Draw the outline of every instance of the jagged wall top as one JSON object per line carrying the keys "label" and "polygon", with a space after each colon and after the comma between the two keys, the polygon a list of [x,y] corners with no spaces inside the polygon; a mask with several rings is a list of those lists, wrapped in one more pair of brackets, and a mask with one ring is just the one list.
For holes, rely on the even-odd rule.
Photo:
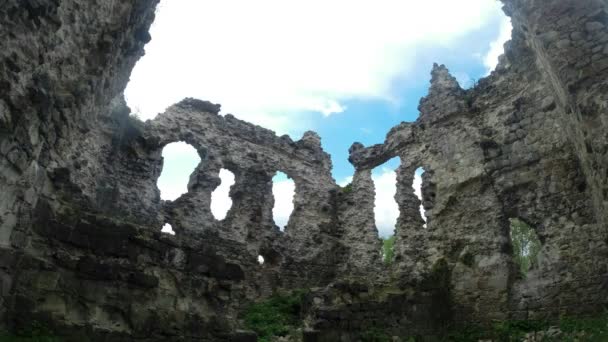
{"label": "jagged wall top", "polygon": [[[238,322],[234,318],[242,304],[281,288],[338,286],[356,280],[367,286],[342,286],[333,305],[323,308],[326,298],[315,301],[316,309],[333,311],[310,322],[312,329],[361,328],[367,314],[384,321],[395,331],[424,326],[405,326],[403,316],[416,322],[477,321],[510,318],[545,318],[564,313],[595,312],[606,302],[607,257],[607,166],[606,111],[608,20],[605,0],[505,0],[515,30],[497,71],[470,90],[462,90],[444,66],[433,67],[430,93],[420,103],[421,116],[415,123],[402,123],[391,130],[384,143],[368,147],[354,143],[349,157],[356,169],[350,193],[337,187],[331,176],[331,163],[316,134],[307,132],[298,142],[228,116],[218,116],[219,106],[188,98],[145,125],[131,120],[120,96],[135,61],[142,54],[157,1],[10,1],[0,7],[0,33],[6,48],[0,51],[0,243],[2,294],[0,316],[15,326],[24,318],[40,317],[68,329],[86,329],[102,336],[156,338],[179,335],[229,339]],[[398,220],[395,264],[382,264],[374,221],[372,168],[397,155],[402,161],[397,173],[397,200],[401,214]],[[161,202],[155,183],[162,167],[161,148],[168,143],[183,140],[196,147],[203,160],[191,177],[188,194],[173,202]],[[508,219],[516,217],[531,224],[542,243],[538,266],[522,280],[513,265]],[[272,222],[272,177],[277,170],[285,171],[296,183],[295,209],[284,234]],[[210,193],[219,184],[218,171],[223,167],[234,171],[237,180],[231,191],[234,205],[224,221],[216,221],[209,212]],[[400,308],[384,313],[374,296],[357,293],[374,286],[400,291]],[[426,228],[418,211],[420,203],[411,186],[416,168],[424,167],[422,194],[427,217]],[[172,224],[178,235],[169,237],[158,232],[165,221]],[[434,316],[438,294],[446,316]],[[259,266],[254,260],[262,254],[268,262]]]}

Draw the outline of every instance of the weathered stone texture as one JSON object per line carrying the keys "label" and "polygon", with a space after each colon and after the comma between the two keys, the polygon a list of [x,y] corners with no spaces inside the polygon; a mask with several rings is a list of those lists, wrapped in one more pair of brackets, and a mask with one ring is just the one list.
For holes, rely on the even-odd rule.
{"label": "weathered stone texture", "polygon": [[[339,188],[331,176],[331,162],[315,132],[307,132],[299,141],[219,113],[220,105],[187,98],[145,124],[131,117],[121,94],[134,64],[143,53],[156,0],[102,1],[6,1],[0,5],[0,189],[0,317],[2,325],[15,330],[39,319],[75,341],[86,335],[93,340],[249,340],[239,316],[244,306],[279,289],[312,288],[313,301],[306,313],[307,334],[328,340],[348,340],[370,325],[381,325],[394,334],[432,334],[453,324],[488,323],[495,319],[554,318],[562,314],[591,314],[606,306],[608,295],[608,138],[607,134],[608,4],[599,0],[504,0],[506,13],[513,19],[514,32],[497,69],[472,89],[463,90],[445,66],[433,66],[429,94],[419,102],[420,119],[391,128],[384,143],[368,147],[353,143],[349,159],[356,169],[351,187]],[[384,264],[373,216],[374,189],[370,170],[394,157],[399,157],[396,198],[400,211],[396,229],[395,262]],[[156,183],[163,166],[162,147],[181,140],[197,149],[202,161],[190,177],[188,192],[174,201],[161,201]],[[508,221],[517,217],[533,226],[542,244],[538,264],[524,280],[513,263]],[[294,211],[284,233],[272,221],[272,177],[280,170],[295,181]],[[219,186],[222,167],[234,173],[235,182],[230,191],[233,204],[225,219],[217,221],[210,212],[211,192]],[[424,167],[421,202],[412,189],[415,169]],[[159,232],[165,222],[173,226],[176,236]],[[259,254],[267,261],[262,266],[256,262]],[[426,225],[418,210],[425,207]]]}

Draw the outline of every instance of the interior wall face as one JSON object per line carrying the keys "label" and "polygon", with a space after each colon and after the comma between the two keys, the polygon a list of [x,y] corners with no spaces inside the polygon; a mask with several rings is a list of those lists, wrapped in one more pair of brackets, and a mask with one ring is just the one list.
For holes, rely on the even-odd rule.
{"label": "interior wall face", "polygon": [[[189,338],[217,341],[252,337],[241,328],[238,318],[246,304],[283,289],[308,288],[318,297],[306,311],[306,328],[335,335],[364,328],[370,314],[394,331],[430,331],[452,324],[487,323],[497,319],[554,318],[563,314],[591,314],[605,308],[608,288],[607,171],[608,7],[601,0],[504,0],[506,13],[513,19],[514,32],[497,69],[474,88],[464,91],[443,65],[433,66],[429,94],[419,102],[420,119],[391,128],[384,143],[371,146],[353,143],[349,159],[356,169],[350,189],[338,187],[331,175],[331,161],[316,133],[308,132],[298,141],[226,115],[219,115],[219,104],[187,98],[145,124],[131,117],[122,96],[130,72],[150,38],[149,33],[157,0],[102,1],[8,0],[0,8],[0,185],[0,319],[5,328],[20,328],[38,319],[66,336],[87,336],[93,340],[121,339],[164,340]],[[399,156],[396,200],[401,211],[396,227],[395,262],[384,263],[374,218],[374,190],[371,169]],[[163,166],[162,147],[181,140],[195,147],[202,160],[190,178],[188,192],[175,201],[162,201],[156,183]],[[525,279],[518,274],[509,237],[509,222],[514,217],[532,225],[542,245],[537,264]],[[273,222],[272,176],[280,170],[295,181],[294,209],[284,233]],[[236,175],[230,194],[233,204],[224,220],[215,220],[210,209],[212,191],[219,186],[221,168]],[[413,192],[412,181],[417,168],[424,167],[422,202]],[[171,223],[175,236],[160,232],[165,223]],[[418,211],[422,203],[426,213],[426,226]],[[373,296],[391,289],[391,297]]]}

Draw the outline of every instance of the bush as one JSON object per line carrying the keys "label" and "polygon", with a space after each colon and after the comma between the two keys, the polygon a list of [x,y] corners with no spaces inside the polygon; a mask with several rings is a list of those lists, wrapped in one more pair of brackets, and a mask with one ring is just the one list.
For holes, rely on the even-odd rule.
{"label": "bush", "polygon": [[341,188],[342,192],[345,194],[347,194],[352,193],[353,189],[352,183],[350,183],[345,186]]}
{"label": "bush", "polygon": [[[608,312],[598,317],[590,318],[576,318],[568,317],[560,319],[558,323],[552,324],[548,322],[536,320],[510,321],[504,321],[495,323],[490,329],[485,329],[478,327],[465,327],[454,330],[447,335],[442,341],[466,342],[482,340],[503,341],[525,341],[526,335],[533,334],[535,341],[553,341],[557,342],[566,341],[589,341],[593,342],[608,341]],[[557,331],[556,336],[546,333],[551,330]]]}
{"label": "bush", "polygon": [[260,342],[269,342],[273,336],[287,336],[299,326],[301,322],[300,314],[303,302],[307,292],[303,290],[295,290],[287,294],[277,294],[264,301],[250,305],[246,310],[244,318],[246,328],[247,328],[257,333]]}
{"label": "bush", "polygon": [[377,327],[373,327],[361,333],[360,338],[362,342],[388,342],[392,341],[392,339],[384,330]]}

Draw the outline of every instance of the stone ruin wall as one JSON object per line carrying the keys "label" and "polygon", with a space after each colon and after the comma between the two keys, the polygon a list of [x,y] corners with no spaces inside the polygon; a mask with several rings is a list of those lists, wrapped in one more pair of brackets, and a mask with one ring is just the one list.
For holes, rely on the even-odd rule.
{"label": "stone ruin wall", "polygon": [[[146,124],[131,119],[121,94],[149,36],[148,29],[154,17],[155,0],[107,1],[7,0],[0,7],[0,37],[5,48],[0,51],[0,275],[0,316],[5,327],[17,328],[39,319],[67,335],[106,339],[151,339],[235,340],[248,335],[239,331],[238,314],[245,304],[280,289],[313,288],[317,297],[306,321],[310,329],[338,335],[377,321],[396,331],[432,331],[453,323],[489,322],[494,319],[554,318],[561,314],[589,314],[605,308],[608,289],[607,174],[608,3],[600,0],[504,0],[506,13],[513,19],[514,32],[496,71],[470,90],[462,90],[444,66],[434,66],[429,94],[420,101],[420,119],[393,127],[384,143],[367,147],[354,143],[349,158],[356,169],[351,192],[343,192],[331,177],[331,162],[315,133],[307,132],[299,142],[218,112],[219,105],[187,98]],[[379,253],[381,245],[374,223],[372,169],[394,157],[400,157],[396,198],[401,212],[396,229],[396,263],[384,266]],[[162,169],[162,147],[183,140],[196,148],[202,161],[190,178],[187,194],[172,202],[161,201],[156,183]],[[523,280],[513,262],[509,237],[509,218],[519,218],[534,227],[542,243],[539,265]],[[284,234],[272,222],[272,176],[280,170],[295,180],[294,210]],[[214,220],[209,208],[211,192],[218,186],[221,167],[234,172],[236,181],[230,192],[234,204],[223,221]],[[411,184],[415,169],[425,167],[422,193],[428,222],[425,229]],[[173,225],[175,237],[160,232],[164,222]],[[368,295],[375,292],[390,293],[381,298]],[[256,262],[258,254],[267,260],[262,266]]]}

